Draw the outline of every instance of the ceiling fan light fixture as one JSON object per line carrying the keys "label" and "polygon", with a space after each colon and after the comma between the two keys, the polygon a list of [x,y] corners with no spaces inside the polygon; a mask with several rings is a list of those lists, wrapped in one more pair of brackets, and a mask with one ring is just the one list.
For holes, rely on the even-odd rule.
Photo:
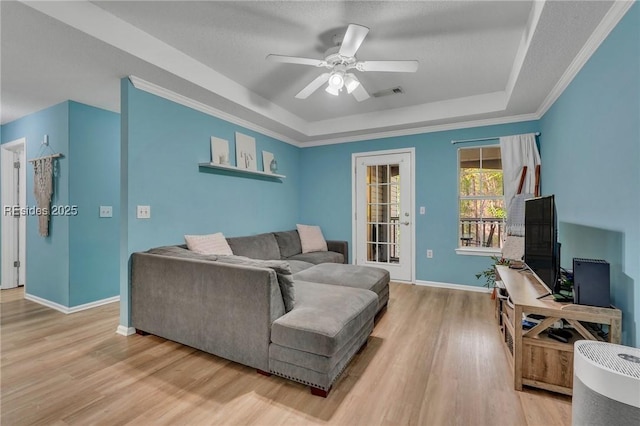
{"label": "ceiling fan light fixture", "polygon": [[345,76],[345,80],[344,84],[346,88],[348,93],[351,94],[360,84],[360,83],[356,77],[352,74],[348,74]]}
{"label": "ceiling fan light fixture", "polygon": [[325,91],[332,95],[337,96],[339,95],[339,92],[341,90],[336,88],[330,84],[326,87]]}
{"label": "ceiling fan light fixture", "polygon": [[330,75],[329,80],[329,87],[333,88],[337,91],[341,90],[345,83],[345,79],[344,72],[340,71],[335,71]]}

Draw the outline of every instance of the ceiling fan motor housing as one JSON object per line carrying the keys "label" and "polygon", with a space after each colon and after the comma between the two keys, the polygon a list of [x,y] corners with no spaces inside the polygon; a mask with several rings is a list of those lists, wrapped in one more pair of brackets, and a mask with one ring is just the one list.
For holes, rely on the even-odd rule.
{"label": "ceiling fan motor housing", "polygon": [[344,65],[346,70],[354,67],[357,61],[355,56],[350,57],[346,57],[339,54],[340,46],[336,46],[329,49],[325,52],[325,60],[327,64],[327,68],[333,68],[339,65]]}

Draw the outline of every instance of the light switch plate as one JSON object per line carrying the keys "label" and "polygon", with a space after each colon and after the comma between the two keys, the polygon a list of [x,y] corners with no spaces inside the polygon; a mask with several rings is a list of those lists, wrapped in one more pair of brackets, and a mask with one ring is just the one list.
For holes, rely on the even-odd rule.
{"label": "light switch plate", "polygon": [[113,206],[100,206],[99,215],[99,217],[104,218],[109,218],[113,216],[112,207]]}
{"label": "light switch plate", "polygon": [[421,215],[424,215],[426,210],[425,206],[420,206],[420,207],[419,211]]}
{"label": "light switch plate", "polygon": [[146,205],[138,205],[137,208],[137,213],[136,217],[139,219],[149,219],[151,214],[150,211],[150,206]]}

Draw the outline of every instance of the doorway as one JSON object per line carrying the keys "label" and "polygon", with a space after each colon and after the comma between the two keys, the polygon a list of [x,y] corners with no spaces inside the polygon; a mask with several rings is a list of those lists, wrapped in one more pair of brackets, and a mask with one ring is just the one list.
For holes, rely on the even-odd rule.
{"label": "doorway", "polygon": [[0,145],[1,176],[0,197],[2,204],[2,214],[1,218],[2,228],[1,241],[0,241],[2,257],[0,289],[6,289],[26,285],[26,215],[22,213],[22,209],[26,207],[26,139],[22,138],[5,144]]}
{"label": "doorway", "polygon": [[353,224],[354,258],[356,264],[383,268],[389,271],[392,280],[398,281],[413,282],[415,274],[414,257],[414,148],[403,150],[382,151],[352,154],[352,165],[354,173],[353,194]]}

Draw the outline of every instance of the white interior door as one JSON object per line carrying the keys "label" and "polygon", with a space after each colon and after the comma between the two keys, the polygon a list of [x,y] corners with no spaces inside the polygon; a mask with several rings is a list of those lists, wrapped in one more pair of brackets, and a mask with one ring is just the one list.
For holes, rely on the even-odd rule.
{"label": "white interior door", "polygon": [[354,154],[355,182],[354,242],[355,251],[354,256],[356,264],[380,267],[389,270],[392,280],[413,282],[414,277],[413,252],[414,221],[413,217],[413,151],[406,152]]}
{"label": "white interior door", "polygon": [[0,196],[2,203],[2,233],[1,244],[2,262],[1,289],[25,285],[26,255],[26,216],[20,213],[20,208],[26,206],[26,178],[25,155],[25,138],[2,145],[0,152],[0,157],[2,177]]}

